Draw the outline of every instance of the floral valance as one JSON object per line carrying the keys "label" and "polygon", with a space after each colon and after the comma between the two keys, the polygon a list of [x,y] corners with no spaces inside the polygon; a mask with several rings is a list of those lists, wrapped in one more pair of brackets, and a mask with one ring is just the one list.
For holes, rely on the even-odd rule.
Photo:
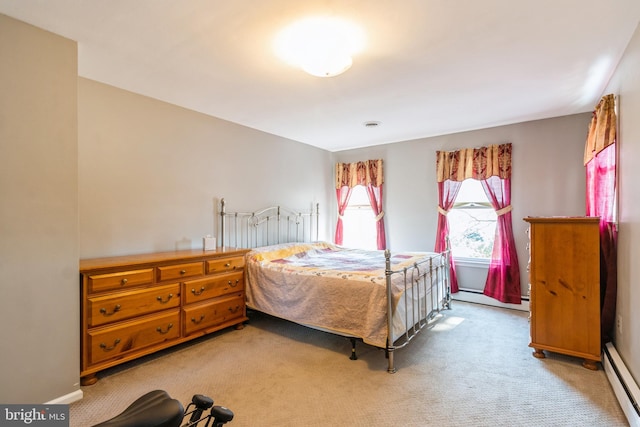
{"label": "floral valance", "polygon": [[378,159],[349,163],[336,163],[336,179],[335,183],[337,190],[345,186],[352,188],[358,185],[366,186],[370,184],[376,187],[380,187],[384,183],[383,174],[383,163],[382,159]]}
{"label": "floral valance", "polygon": [[442,182],[449,180],[460,182],[470,178],[481,180],[486,179],[492,176],[497,176],[503,179],[510,179],[511,175],[511,163],[512,143],[505,143],[505,144],[485,146],[487,147],[463,149],[449,152],[441,151],[437,151],[437,181]]}
{"label": "floral valance", "polygon": [[616,132],[617,122],[615,110],[615,98],[613,94],[609,94],[602,97],[595,109],[593,113],[589,128],[584,156],[584,163],[585,165],[598,153],[608,146],[616,142]]}

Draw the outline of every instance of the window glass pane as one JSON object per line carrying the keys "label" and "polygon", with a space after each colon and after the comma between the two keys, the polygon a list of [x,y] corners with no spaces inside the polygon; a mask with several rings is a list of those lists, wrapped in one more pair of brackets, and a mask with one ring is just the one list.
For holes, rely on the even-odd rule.
{"label": "window glass pane", "polygon": [[375,220],[375,216],[369,202],[365,186],[355,186],[349,200],[349,204],[345,211],[343,218],[343,246],[352,248],[369,249],[375,250],[377,248]]}
{"label": "window glass pane", "polygon": [[454,206],[448,214],[448,218],[450,230],[450,240],[452,252],[455,257],[490,259],[495,236],[496,216],[494,209],[490,206],[489,202],[479,181],[468,179],[463,182]]}
{"label": "window glass pane", "polygon": [[361,185],[358,185],[353,188],[349,201],[349,207],[356,206],[365,206],[370,208],[370,204],[368,196],[365,187]]}

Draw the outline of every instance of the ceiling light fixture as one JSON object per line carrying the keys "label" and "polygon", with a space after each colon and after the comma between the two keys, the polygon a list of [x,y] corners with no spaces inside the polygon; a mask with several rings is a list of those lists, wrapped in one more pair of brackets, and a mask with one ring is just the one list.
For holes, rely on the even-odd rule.
{"label": "ceiling light fixture", "polygon": [[364,34],[360,28],[346,20],[328,17],[313,17],[298,21],[283,29],[277,36],[274,42],[274,47],[277,55],[286,62],[302,69],[313,76],[322,77],[331,77],[339,75],[350,68],[352,64],[352,55],[361,51],[364,46]]}

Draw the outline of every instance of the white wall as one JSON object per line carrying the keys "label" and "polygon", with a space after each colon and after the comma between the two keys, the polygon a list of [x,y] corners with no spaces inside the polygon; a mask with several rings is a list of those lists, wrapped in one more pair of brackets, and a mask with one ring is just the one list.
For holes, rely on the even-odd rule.
{"label": "white wall", "polygon": [[0,323],[0,403],[42,403],[62,396],[79,392],[79,322],[77,172],[77,52],[76,43],[12,19],[0,14]]}
{"label": "white wall", "polygon": [[618,95],[619,115],[619,206],[618,263],[618,291],[616,312],[620,319],[620,328],[615,330],[614,344],[625,364],[633,376],[637,384],[640,384],[640,309],[640,255],[640,187],[638,183],[640,179],[640,107],[640,25],[636,30],[614,75],[603,94],[612,93]]}
{"label": "white wall", "polygon": [[[393,250],[433,250],[435,242],[435,229],[438,199],[435,166],[437,149],[447,151],[509,142],[513,144],[512,188],[513,226],[519,260],[523,295],[527,294],[527,224],[521,219],[528,216],[563,215],[585,215],[585,174],[582,161],[590,113],[574,115],[410,141],[335,153],[335,160],[342,163],[383,157],[385,166],[384,208],[389,247]],[[472,272],[460,266],[460,286],[474,288],[474,284],[464,282],[465,278],[485,274],[472,267]]]}

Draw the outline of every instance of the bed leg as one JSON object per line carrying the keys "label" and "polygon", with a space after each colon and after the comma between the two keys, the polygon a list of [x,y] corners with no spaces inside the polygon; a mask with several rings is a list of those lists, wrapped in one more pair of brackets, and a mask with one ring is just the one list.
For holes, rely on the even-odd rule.
{"label": "bed leg", "polygon": [[387,368],[388,373],[395,373],[396,371],[396,369],[394,365],[394,352],[391,350],[387,349],[388,365],[388,370]]}
{"label": "bed leg", "polygon": [[350,338],[351,344],[352,344],[352,348],[351,353],[350,360],[357,360],[356,349],[356,339],[354,338]]}

